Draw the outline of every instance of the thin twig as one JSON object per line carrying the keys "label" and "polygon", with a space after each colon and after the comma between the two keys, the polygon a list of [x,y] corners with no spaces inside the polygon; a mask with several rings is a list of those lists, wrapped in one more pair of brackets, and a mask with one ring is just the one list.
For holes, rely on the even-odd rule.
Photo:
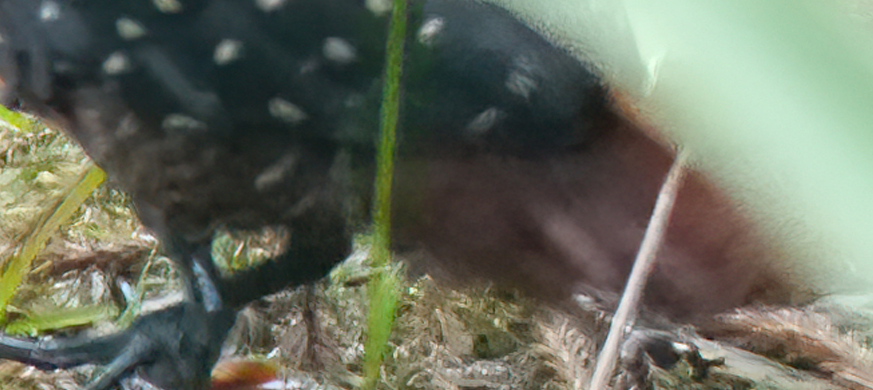
{"label": "thin twig", "polygon": [[641,296],[649,275],[655,264],[655,257],[663,243],[674,204],[685,173],[687,154],[680,150],[657,197],[656,203],[627,283],[618,307],[613,317],[606,340],[597,359],[596,366],[588,389],[595,390],[605,389],[613,373],[620,345],[636,316]]}

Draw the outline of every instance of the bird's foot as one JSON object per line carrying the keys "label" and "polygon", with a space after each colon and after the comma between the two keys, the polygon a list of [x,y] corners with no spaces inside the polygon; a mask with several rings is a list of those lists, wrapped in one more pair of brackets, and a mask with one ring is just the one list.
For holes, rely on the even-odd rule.
{"label": "bird's foot", "polygon": [[104,364],[105,368],[84,388],[88,390],[107,390],[134,371],[144,379],[161,388],[169,389],[199,390],[208,388],[212,368],[218,357],[225,336],[234,323],[235,311],[229,309],[207,312],[202,305],[185,302],[141,317],[128,329],[111,335],[96,337],[77,337],[66,339],[29,340],[0,335],[0,358],[22,362],[45,370],[91,364]]}

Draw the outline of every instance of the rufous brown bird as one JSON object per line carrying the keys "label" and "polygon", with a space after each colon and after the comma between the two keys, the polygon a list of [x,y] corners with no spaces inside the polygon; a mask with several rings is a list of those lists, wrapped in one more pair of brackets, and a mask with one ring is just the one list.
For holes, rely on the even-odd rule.
{"label": "rufous brown bird", "polygon": [[[95,338],[57,339],[43,343],[0,335],[0,356],[48,369],[92,363],[107,365],[87,388],[104,390],[132,371],[163,389],[205,389],[222,343],[240,306],[279,289],[317,280],[349,254],[351,233],[364,224],[371,196],[388,17],[358,0],[0,0],[0,76],[4,81],[3,97],[59,124],[108,172],[111,182],[130,193],[142,222],[157,234],[183,274],[187,299],[181,304],[144,316],[122,333]],[[617,107],[615,96],[590,63],[569,54],[496,5],[460,0],[413,0],[410,9],[395,191],[393,195],[395,246],[461,278],[485,278],[518,287],[545,299],[564,299],[577,290],[615,292],[623,286],[664,175],[674,158],[670,149],[648,137],[636,119]],[[757,301],[788,302],[796,289],[780,268],[781,254],[730,201],[700,174],[694,173],[682,188],[668,237],[646,295],[650,306],[683,321]],[[266,226],[285,226],[292,234],[285,253],[254,269],[229,277],[220,277],[208,251],[216,228],[257,229]]]}

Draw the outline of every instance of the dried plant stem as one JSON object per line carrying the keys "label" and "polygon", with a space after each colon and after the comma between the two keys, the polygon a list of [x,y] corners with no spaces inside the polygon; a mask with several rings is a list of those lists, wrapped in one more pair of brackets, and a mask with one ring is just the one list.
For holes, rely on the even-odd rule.
{"label": "dried plant stem", "polygon": [[612,375],[621,342],[635,319],[642,293],[649,275],[655,264],[655,257],[663,243],[674,204],[685,173],[687,154],[680,150],[657,197],[656,203],[618,307],[613,317],[606,340],[597,359],[596,366],[589,386],[591,390],[605,389]]}

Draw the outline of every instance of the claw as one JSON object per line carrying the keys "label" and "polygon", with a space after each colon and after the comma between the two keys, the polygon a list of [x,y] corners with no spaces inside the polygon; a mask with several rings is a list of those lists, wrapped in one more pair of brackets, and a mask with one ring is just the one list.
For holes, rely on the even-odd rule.
{"label": "claw", "polygon": [[0,359],[12,360],[31,365],[43,370],[51,370],[61,368],[67,368],[91,363],[96,364],[104,364],[110,361],[123,350],[124,345],[128,344],[130,335],[127,331],[116,334],[102,337],[80,337],[69,339],[49,339],[37,340],[21,339],[0,333]]}
{"label": "claw", "polygon": [[[133,328],[137,334],[128,348],[142,352],[133,354],[139,358],[129,362],[120,358],[110,365],[107,375],[116,380],[131,368],[136,367],[137,373],[144,379],[161,388],[172,389],[205,389],[209,387],[211,370],[218,358],[223,341],[234,322],[236,311],[224,310],[206,312],[201,304],[184,303],[159,312],[142,317]],[[95,386],[94,390],[104,390]]]}
{"label": "claw", "polygon": [[[85,390],[107,390],[134,371],[143,379],[160,388],[167,389],[203,390],[210,388],[212,369],[218,358],[224,341],[236,318],[236,310],[252,300],[275,291],[288,284],[297,285],[324,276],[347,252],[348,236],[336,233],[344,231],[341,223],[318,224],[313,222],[305,232],[322,238],[322,242],[308,236],[293,245],[289,252],[260,266],[223,280],[211,259],[211,247],[209,242],[192,243],[172,236],[163,239],[182,272],[186,299],[180,304],[142,316],[127,330],[111,335],[99,337],[78,337],[70,339],[46,339],[39,341],[16,338],[0,334],[0,359],[14,360],[46,370],[71,367],[87,364],[102,364],[106,367],[86,386]],[[308,254],[313,252],[334,254],[326,261],[299,261],[299,258],[312,258]],[[313,241],[324,246],[324,236],[338,242],[328,241],[329,251],[312,249]]]}
{"label": "claw", "polygon": [[37,341],[0,335],[0,358],[18,361],[46,370],[71,367],[86,364],[106,364],[105,370],[96,376],[84,389],[90,390],[107,390],[134,370],[144,379],[161,388],[172,389],[205,389],[209,387],[212,367],[217,360],[224,338],[233,324],[236,312],[232,310],[220,310],[207,313],[201,304],[183,303],[166,309],[143,316],[128,329],[116,334],[100,337],[79,337],[71,339],[53,339]]}
{"label": "claw", "polygon": [[147,359],[153,351],[153,346],[139,337],[134,337],[126,348],[111,363],[106,366],[105,370],[96,376],[85,388],[85,390],[107,390],[121,379],[140,362]]}

